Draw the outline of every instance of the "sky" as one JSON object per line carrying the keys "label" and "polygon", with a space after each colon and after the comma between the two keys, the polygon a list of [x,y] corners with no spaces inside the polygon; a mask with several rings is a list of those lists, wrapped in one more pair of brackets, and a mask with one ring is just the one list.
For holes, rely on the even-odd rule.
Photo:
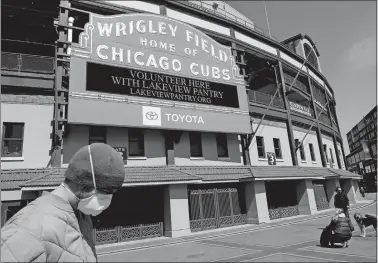
{"label": "sky", "polygon": [[[377,103],[377,84],[376,80],[377,72],[376,62],[377,58],[377,16],[376,1],[265,1],[267,9],[271,34],[280,41],[301,33],[308,35],[315,42],[320,55],[320,62],[322,73],[328,80],[335,94],[337,115],[343,139],[344,149],[346,155],[350,152],[346,137],[346,133],[352,129]],[[268,28],[263,1],[226,1],[226,2],[256,23],[254,24],[267,32]]]}

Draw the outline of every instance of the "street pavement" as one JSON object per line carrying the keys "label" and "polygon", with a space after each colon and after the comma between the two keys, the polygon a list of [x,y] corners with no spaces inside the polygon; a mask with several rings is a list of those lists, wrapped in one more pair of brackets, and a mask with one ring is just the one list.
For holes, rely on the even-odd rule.
{"label": "street pavement", "polygon": [[[161,238],[153,240],[103,246],[97,249],[99,262],[231,262],[353,262],[377,262],[377,234],[373,227],[367,228],[367,234],[366,238],[360,237],[360,231],[353,217],[352,222],[355,228],[348,248],[335,247],[331,248],[324,248],[319,246],[319,239],[322,229],[329,224],[332,211],[326,213],[277,221],[263,225],[249,225],[200,233],[180,238]],[[377,214],[376,202],[369,204],[358,204],[351,207],[351,218],[355,212]]]}

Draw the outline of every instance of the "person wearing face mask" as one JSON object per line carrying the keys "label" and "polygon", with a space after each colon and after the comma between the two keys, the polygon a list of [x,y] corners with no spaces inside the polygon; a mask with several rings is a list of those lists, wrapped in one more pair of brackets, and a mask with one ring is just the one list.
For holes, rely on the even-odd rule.
{"label": "person wearing face mask", "polygon": [[96,216],[109,207],[114,192],[121,188],[125,177],[125,172],[123,160],[119,153],[109,145],[98,143],[94,143],[79,150],[74,156],[66,169],[64,182],[51,193],[45,193],[22,209],[11,218],[1,230],[1,262],[97,262],[97,258],[93,234],[93,226],[90,216]]}

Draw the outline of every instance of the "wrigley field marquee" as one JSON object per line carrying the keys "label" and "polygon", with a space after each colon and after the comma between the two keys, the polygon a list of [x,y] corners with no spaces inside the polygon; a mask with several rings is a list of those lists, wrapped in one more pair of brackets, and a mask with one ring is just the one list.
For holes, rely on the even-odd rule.
{"label": "wrigley field marquee", "polygon": [[[72,48],[70,78],[70,105],[85,99],[106,101],[105,105],[92,102],[106,111],[106,106],[115,101],[114,97],[124,101],[124,114],[135,114],[135,120],[140,119],[140,123],[133,121],[123,124],[134,126],[143,126],[143,108],[131,112],[127,110],[127,105],[138,102],[147,106],[153,102],[155,106],[166,107],[173,104],[180,108],[180,114],[201,117],[204,121],[211,112],[213,120],[203,127],[185,127],[189,129],[224,131],[216,121],[223,122],[238,114],[236,130],[241,133],[246,133],[250,132],[247,101],[244,78],[240,75],[230,48],[220,44],[200,31],[188,25],[166,17],[147,14],[132,14],[112,16],[103,16],[91,14],[89,21],[85,26],[85,30],[79,35],[79,43],[73,43]],[[80,107],[69,107],[68,121],[80,123],[86,123],[84,113],[75,112],[71,109]],[[164,128],[181,129],[180,122],[173,122],[172,126],[167,127],[163,121],[160,127]],[[179,112],[172,111],[164,116],[170,116]],[[105,99],[106,95],[112,96],[113,100]],[[103,120],[99,118],[95,123],[101,124]]]}

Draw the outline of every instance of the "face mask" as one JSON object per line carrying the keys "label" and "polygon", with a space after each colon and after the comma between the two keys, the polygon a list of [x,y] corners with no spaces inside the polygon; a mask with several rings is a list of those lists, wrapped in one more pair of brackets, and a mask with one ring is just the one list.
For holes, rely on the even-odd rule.
{"label": "face mask", "polygon": [[89,153],[91,169],[95,190],[95,194],[87,198],[83,199],[79,199],[78,198],[79,202],[77,209],[87,215],[97,216],[98,215],[103,211],[108,208],[110,204],[112,199],[112,195],[108,195],[98,194],[97,191],[96,183],[94,173],[93,165],[90,148],[90,144],[88,148]]}

